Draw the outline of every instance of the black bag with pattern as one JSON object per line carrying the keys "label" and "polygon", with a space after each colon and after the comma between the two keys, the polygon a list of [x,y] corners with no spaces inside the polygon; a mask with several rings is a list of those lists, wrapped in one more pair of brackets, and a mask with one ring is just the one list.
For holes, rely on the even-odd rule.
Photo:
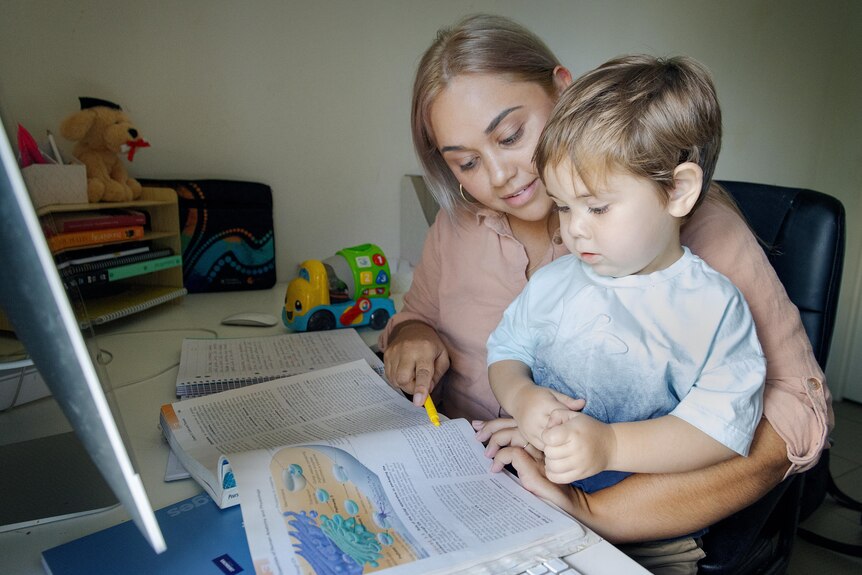
{"label": "black bag with pattern", "polygon": [[275,255],[271,187],[261,183],[227,180],[166,180],[140,179],[142,185],[173,188],[178,196],[183,262],[183,283],[190,293],[263,289],[271,288],[276,282]]}

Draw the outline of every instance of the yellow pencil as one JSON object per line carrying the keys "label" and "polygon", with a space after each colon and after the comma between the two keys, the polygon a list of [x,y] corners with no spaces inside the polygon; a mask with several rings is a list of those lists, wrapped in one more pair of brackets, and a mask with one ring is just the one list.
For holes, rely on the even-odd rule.
{"label": "yellow pencil", "polygon": [[426,398],[424,405],[430,421],[432,422],[434,426],[440,426],[440,421],[438,413],[434,404],[429,394]]}

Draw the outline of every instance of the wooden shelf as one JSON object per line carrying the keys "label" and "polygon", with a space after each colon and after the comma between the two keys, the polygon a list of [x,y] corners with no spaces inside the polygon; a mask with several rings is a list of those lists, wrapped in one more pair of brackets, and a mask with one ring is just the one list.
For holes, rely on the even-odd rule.
{"label": "wooden shelf", "polygon": [[[110,295],[91,295],[69,294],[70,302],[82,327],[103,323],[138,312],[158,304],[173,300],[184,295],[182,265],[117,281],[116,290]],[[182,246],[180,237],[179,218],[176,193],[170,188],[144,187],[140,200],[129,202],[108,202],[89,204],[60,204],[44,206],[37,210],[37,215],[41,217],[54,213],[84,211],[96,211],[121,208],[128,208],[148,212],[148,227],[142,239],[128,240],[133,242],[148,241],[152,249],[170,248],[174,254],[181,255]],[[11,325],[0,313],[0,329],[11,331]],[[77,249],[88,249],[95,246],[65,249],[63,253],[73,252]],[[120,245],[127,242],[111,242]]]}

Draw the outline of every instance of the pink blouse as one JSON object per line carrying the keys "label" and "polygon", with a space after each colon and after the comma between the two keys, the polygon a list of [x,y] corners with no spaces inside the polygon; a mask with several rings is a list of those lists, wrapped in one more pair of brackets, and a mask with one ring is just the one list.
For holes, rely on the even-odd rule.
{"label": "pink blouse", "polygon": [[[441,209],[425,240],[422,259],[415,271],[412,286],[405,295],[403,310],[396,314],[380,336],[379,346],[384,351],[394,327],[408,320],[421,320],[436,329],[449,353],[450,370],[433,391],[439,409],[451,418],[490,419],[500,415],[500,407],[489,386],[486,364],[486,341],[507,307],[526,284],[527,255],[523,246],[515,239],[504,214],[483,208],[475,214],[460,210],[451,217]],[[797,312],[756,240],[743,220],[730,207],[706,201],[682,229],[682,243],[734,282],[747,298],[767,360],[764,415],[787,444],[792,473],[806,470],[816,463],[833,423],[830,396]],[[568,253],[557,231],[548,250],[553,252],[547,261]]]}

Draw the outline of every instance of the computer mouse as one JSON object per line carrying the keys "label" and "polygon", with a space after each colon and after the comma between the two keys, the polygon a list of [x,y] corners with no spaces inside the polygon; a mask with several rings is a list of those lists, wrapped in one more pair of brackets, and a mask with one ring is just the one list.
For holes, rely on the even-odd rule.
{"label": "computer mouse", "polygon": [[241,312],[224,318],[221,322],[224,325],[246,326],[265,327],[275,326],[279,321],[277,317],[271,314],[256,312]]}

